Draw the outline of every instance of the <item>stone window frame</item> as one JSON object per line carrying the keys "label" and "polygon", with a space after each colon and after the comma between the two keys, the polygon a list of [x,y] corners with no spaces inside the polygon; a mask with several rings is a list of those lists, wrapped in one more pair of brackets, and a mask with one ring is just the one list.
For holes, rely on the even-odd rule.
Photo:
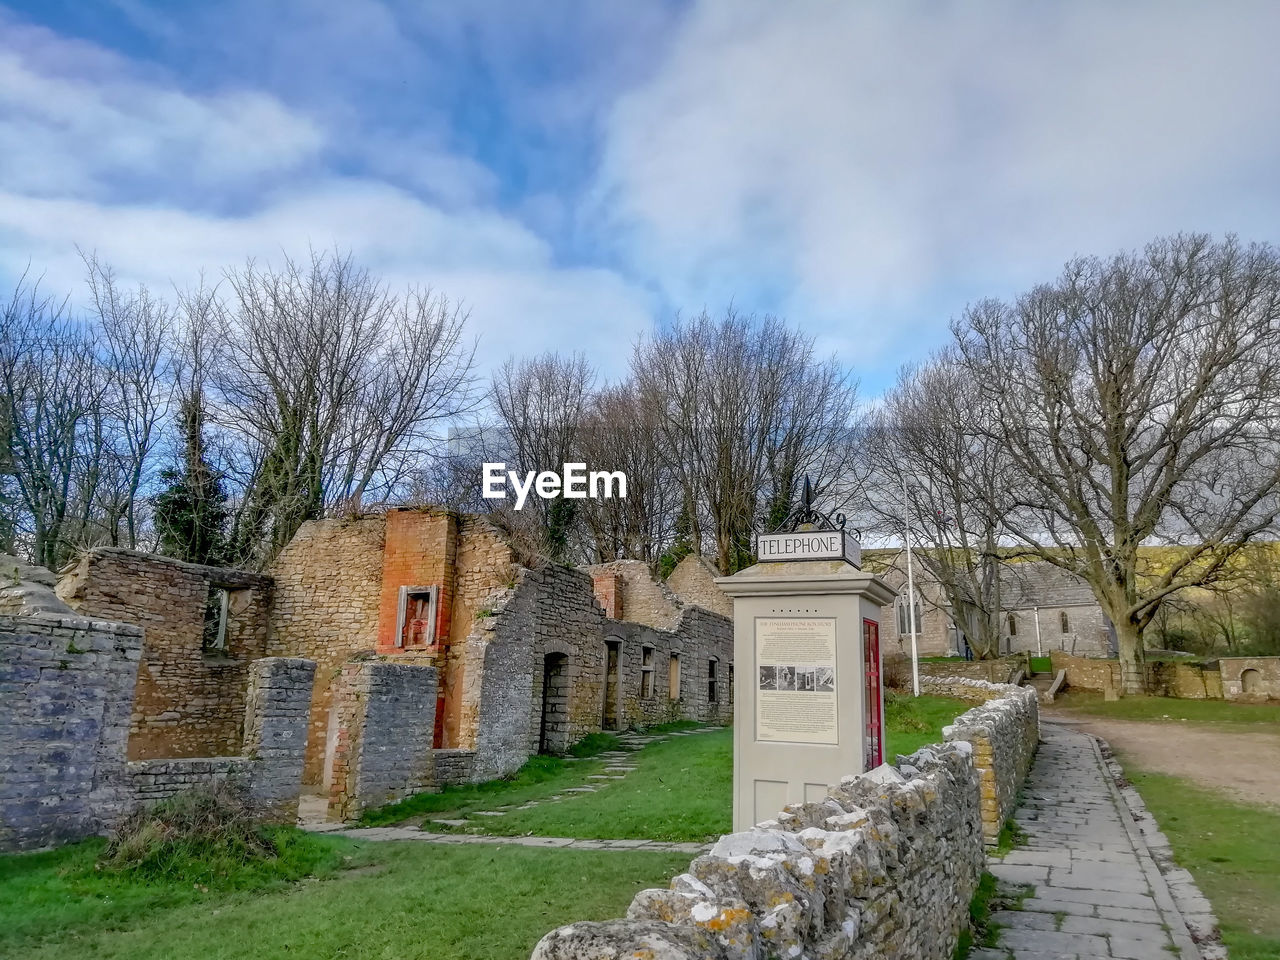
{"label": "stone window frame", "polygon": [[642,645],[641,652],[641,674],[640,695],[642,700],[651,700],[655,698],[655,693],[653,656],[655,652],[655,647],[648,645]]}
{"label": "stone window frame", "polygon": [[1013,612],[1009,612],[1007,615],[1007,620],[1008,636],[1011,638],[1018,636],[1017,627],[1017,618]]}
{"label": "stone window frame", "polygon": [[1065,634],[1070,634],[1070,624],[1068,612],[1062,609],[1059,613],[1059,617],[1060,633]]}
{"label": "stone window frame", "polygon": [[668,673],[668,700],[677,701],[681,699],[683,676],[681,657],[681,650],[673,650],[669,652]]}
{"label": "stone window frame", "polygon": [[412,649],[419,649],[432,646],[436,641],[437,620],[440,589],[438,585],[403,585],[398,588],[396,623],[394,638],[394,647],[401,649],[407,649],[404,638],[409,598],[414,595],[427,594],[429,598],[428,605],[428,632],[425,643],[417,645]]}
{"label": "stone window frame", "polygon": [[[201,638],[201,653],[207,657],[227,657],[227,637],[230,613],[230,595],[232,586],[212,581],[208,583]],[[214,592],[221,594],[218,603],[218,625],[216,638],[210,643],[208,635],[209,610],[214,603]]]}
{"label": "stone window frame", "polygon": [[[895,613],[895,624],[899,636],[910,636],[910,622],[909,607],[906,593],[901,593],[895,599],[894,607]],[[914,599],[915,615],[915,624],[917,636],[922,632],[923,620],[923,608],[918,590]]]}
{"label": "stone window frame", "polygon": [[712,656],[708,659],[707,684],[708,703],[714,704],[719,702],[718,695],[718,677],[717,666],[720,659],[716,656]]}

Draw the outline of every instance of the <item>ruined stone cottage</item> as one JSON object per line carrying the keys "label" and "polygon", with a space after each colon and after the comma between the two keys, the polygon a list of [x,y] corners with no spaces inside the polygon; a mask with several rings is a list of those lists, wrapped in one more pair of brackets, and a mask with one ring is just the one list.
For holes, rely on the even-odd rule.
{"label": "ruined stone cottage", "polygon": [[201,566],[118,549],[93,549],[60,579],[57,594],[79,615],[144,628],[127,741],[130,762],[241,755],[252,663],[268,657],[315,663],[302,756],[303,790],[328,796],[330,816],[347,818],[365,808],[447,783],[490,779],[515,771],[535,751],[560,752],[588,733],[680,719],[727,723],[732,714],[732,625],[725,615],[700,604],[722,604],[708,570],[683,565],[676,583],[689,583],[690,599],[653,577],[644,563],[625,561],[580,570],[552,565],[534,570],[519,565],[503,536],[482,518],[421,509],[397,509],[379,515],[308,522],[265,574]]}

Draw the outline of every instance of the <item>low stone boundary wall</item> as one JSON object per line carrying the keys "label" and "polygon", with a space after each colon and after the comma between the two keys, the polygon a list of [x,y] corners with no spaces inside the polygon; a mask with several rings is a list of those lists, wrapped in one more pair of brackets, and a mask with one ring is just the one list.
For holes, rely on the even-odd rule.
{"label": "low stone boundary wall", "polygon": [[253,761],[245,757],[221,757],[217,758],[190,758],[132,761],[127,764],[133,801],[141,803],[150,803],[170,797],[184,790],[209,786],[229,780],[246,784],[252,777]]}
{"label": "low stone boundary wall", "polygon": [[949,740],[901,758],[898,769],[885,766],[866,774],[847,777],[821,802],[790,805],[775,819],[723,838],[665,890],[644,890],[635,897],[624,920],[570,924],[546,935],[533,950],[533,960],[599,960],[638,956],[677,960],[755,960],[768,957],[853,958],[857,960],[949,960],[969,919],[968,909],[985,863],[980,766],[975,765],[977,742],[958,735],[961,730],[982,729],[982,743],[992,751],[990,767],[1001,772],[1021,769],[1039,734],[1033,691],[953,678],[951,688],[970,699],[993,699],[966,713]]}
{"label": "low stone boundary wall", "polygon": [[981,702],[942,730],[947,742],[965,741],[972,746],[974,765],[978,773],[984,840],[989,845],[996,845],[1004,824],[1013,813],[1017,803],[1018,792],[1030,769],[1039,740],[1038,698],[1035,689],[961,678],[932,678],[922,682],[922,689],[932,694]]}
{"label": "low stone boundary wall", "polygon": [[475,751],[456,749],[439,749],[432,751],[433,773],[433,783],[442,786],[448,784],[459,784],[472,782],[475,758]]}
{"label": "low stone boundary wall", "polygon": [[[991,660],[927,662],[919,663],[920,678],[965,678],[1003,684],[1010,683],[1018,671],[1027,669],[1027,662],[1025,656],[1018,656]],[[908,681],[907,686],[910,687],[910,662],[908,658],[906,665]]]}

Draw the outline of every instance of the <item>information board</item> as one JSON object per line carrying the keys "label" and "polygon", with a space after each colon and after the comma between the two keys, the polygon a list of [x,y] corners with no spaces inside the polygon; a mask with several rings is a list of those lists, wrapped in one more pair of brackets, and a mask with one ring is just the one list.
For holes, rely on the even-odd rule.
{"label": "information board", "polygon": [[839,743],[836,696],[836,620],[829,617],[757,617],[755,621],[756,680],[757,686],[755,726],[757,741],[815,744],[835,744]]}

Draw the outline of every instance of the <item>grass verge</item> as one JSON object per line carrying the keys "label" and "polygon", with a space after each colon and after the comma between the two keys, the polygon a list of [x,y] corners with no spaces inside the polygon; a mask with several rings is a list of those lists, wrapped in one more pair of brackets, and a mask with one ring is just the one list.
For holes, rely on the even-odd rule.
{"label": "grass verge", "polygon": [[727,728],[652,744],[631,755],[637,768],[622,780],[593,782],[604,785],[595,793],[577,795],[557,801],[547,800],[528,810],[510,810],[502,818],[490,818],[473,828],[491,834],[552,836],[591,839],[650,839],[668,841],[704,841],[731,830],[732,730]]}
{"label": "grass verge", "polygon": [[663,884],[688,864],[688,855],[641,852],[607,852],[403,843],[357,843],[336,838],[314,838],[334,851],[344,868],[293,885],[206,893],[187,883],[149,883],[95,875],[91,867],[102,847],[97,841],[46,853],[0,857],[0,956],[39,960],[266,960],[338,958],[356,960],[526,960],[537,940],[550,929],[570,921],[619,917],[637,890]]}
{"label": "grass verge", "polygon": [[1241,729],[1258,725],[1280,725],[1280,703],[1256,704],[1217,700],[1196,700],[1149,696],[1128,696],[1112,702],[1105,701],[1099,693],[1069,692],[1056,697],[1054,707],[1107,718],[1158,721],[1167,720],[1222,724]]}
{"label": "grass verge", "polygon": [[886,743],[885,757],[892,762],[899,754],[908,755],[929,744],[942,742],[941,729],[972,706],[960,699],[930,696],[913,697],[907,694],[887,693],[885,701]]}
{"label": "grass verge", "polygon": [[1232,960],[1276,960],[1280,955],[1280,812],[1232,801],[1219,793],[1172,776],[1134,771],[1126,767],[1126,773],[1171,843],[1177,862],[1192,873],[1203,893],[1209,898],[1219,919]]}

